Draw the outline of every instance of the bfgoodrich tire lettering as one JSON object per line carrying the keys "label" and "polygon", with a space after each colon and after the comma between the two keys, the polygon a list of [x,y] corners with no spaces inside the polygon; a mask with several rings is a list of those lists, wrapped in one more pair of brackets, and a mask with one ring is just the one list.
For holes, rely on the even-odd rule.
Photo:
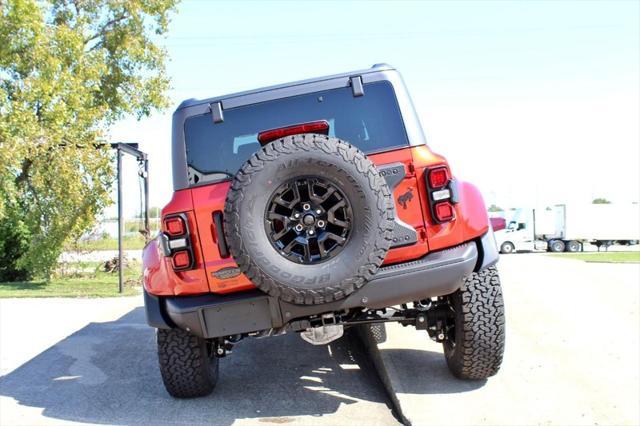
{"label": "bfgoodrich tire lettering", "polygon": [[[268,144],[252,156],[238,172],[229,191],[225,205],[224,228],[231,254],[243,273],[262,290],[285,301],[298,304],[320,304],[342,299],[364,285],[374,275],[384,259],[391,244],[393,233],[393,203],[389,189],[371,161],[358,149],[341,140],[320,135],[307,134],[287,137]],[[336,186],[348,200],[354,215],[348,242],[336,256],[316,264],[297,264],[277,251],[269,240],[264,222],[265,211],[275,190],[285,182],[308,176],[320,178]]]}
{"label": "bfgoodrich tire lettering", "polygon": [[209,350],[209,345],[205,340],[180,329],[157,329],[157,346],[160,369],[164,385],[169,394],[177,398],[191,398],[209,395],[215,387],[218,377],[219,369],[218,358],[212,357]]}
{"label": "bfgoodrich tire lettering", "polygon": [[485,379],[496,374],[502,362],[505,342],[505,328],[504,305],[499,276],[496,267],[489,267],[477,273],[473,273],[466,277],[462,287],[457,291],[448,297],[455,313],[455,327],[443,344],[446,361],[451,372],[457,377],[463,379]]}

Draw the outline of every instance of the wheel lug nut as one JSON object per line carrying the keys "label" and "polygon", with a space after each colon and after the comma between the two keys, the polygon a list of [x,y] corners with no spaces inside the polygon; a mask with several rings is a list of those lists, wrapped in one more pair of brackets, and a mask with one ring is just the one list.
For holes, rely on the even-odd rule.
{"label": "wheel lug nut", "polygon": [[309,234],[312,235],[314,235],[314,231],[313,230],[309,230]]}
{"label": "wheel lug nut", "polygon": [[316,214],[321,214],[321,210],[319,208],[317,211],[316,209]]}
{"label": "wheel lug nut", "polygon": [[295,226],[295,230],[299,232],[301,232],[303,230],[303,226],[300,224],[299,224]]}
{"label": "wheel lug nut", "polygon": [[304,205],[303,203],[303,210],[307,211],[308,210],[311,208],[309,204],[305,203]]}
{"label": "wheel lug nut", "polygon": [[325,226],[325,222],[323,220],[319,220],[317,223],[318,227],[322,227],[321,228]]}
{"label": "wheel lug nut", "polygon": [[299,213],[295,213],[294,216],[294,218],[298,219],[300,216],[300,214]]}

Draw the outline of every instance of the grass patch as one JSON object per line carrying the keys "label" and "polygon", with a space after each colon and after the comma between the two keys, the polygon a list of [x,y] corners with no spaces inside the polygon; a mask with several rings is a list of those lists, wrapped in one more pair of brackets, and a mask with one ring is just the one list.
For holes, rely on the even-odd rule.
{"label": "grass patch", "polygon": [[126,296],[139,294],[139,288],[141,284],[141,275],[139,262],[130,262],[129,267],[125,269],[124,277],[125,281],[123,294],[118,293],[118,272],[112,273],[100,271],[101,264],[97,262],[80,262],[76,264],[65,264],[63,269],[58,270],[56,274],[49,281],[39,280],[12,282],[0,282],[0,298],[49,297],[112,297],[122,295]]}
{"label": "grass patch", "polygon": [[549,255],[556,257],[580,260],[588,262],[622,263],[640,263],[640,252],[590,252],[588,253],[555,253]]}
{"label": "grass patch", "polygon": [[[101,238],[103,239],[81,241],[70,244],[64,249],[67,251],[93,251],[114,250],[118,250],[118,240],[115,238]],[[127,236],[123,237],[123,248],[126,250],[140,250],[144,248],[145,242],[143,235],[136,235],[134,236]]]}

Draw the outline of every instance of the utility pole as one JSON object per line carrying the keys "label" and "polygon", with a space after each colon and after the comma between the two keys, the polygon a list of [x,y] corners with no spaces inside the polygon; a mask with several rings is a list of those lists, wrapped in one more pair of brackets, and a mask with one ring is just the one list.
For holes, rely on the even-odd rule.
{"label": "utility pole", "polygon": [[120,294],[123,292],[123,251],[122,246],[124,230],[123,210],[122,195],[122,152],[118,143],[117,150],[117,193],[118,215],[118,262],[119,284],[118,290]]}

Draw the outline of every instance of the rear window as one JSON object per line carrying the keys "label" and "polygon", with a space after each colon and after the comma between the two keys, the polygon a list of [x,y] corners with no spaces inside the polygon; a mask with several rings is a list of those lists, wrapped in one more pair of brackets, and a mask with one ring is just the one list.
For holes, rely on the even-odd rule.
{"label": "rear window", "polygon": [[365,84],[365,96],[354,97],[350,87],[342,88],[276,100],[224,110],[224,122],[214,124],[210,113],[189,118],[185,122],[186,153],[188,166],[203,174],[211,174],[234,175],[241,166],[261,146],[257,140],[257,134],[265,130],[318,120],[327,120],[330,125],[329,135],[345,140],[367,153],[371,153],[409,145],[408,141],[395,95],[391,84],[387,82],[377,82]]}

